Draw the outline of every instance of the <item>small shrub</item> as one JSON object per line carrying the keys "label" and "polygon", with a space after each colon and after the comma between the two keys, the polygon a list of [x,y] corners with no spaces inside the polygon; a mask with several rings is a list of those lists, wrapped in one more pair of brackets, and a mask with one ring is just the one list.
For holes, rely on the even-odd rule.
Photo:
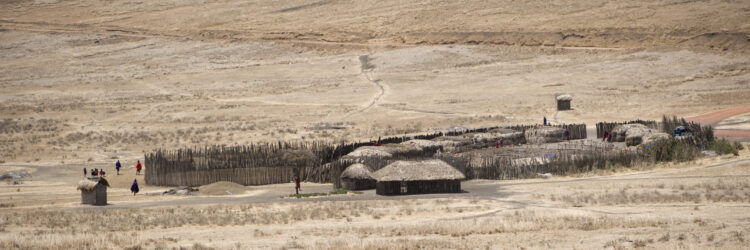
{"label": "small shrub", "polygon": [[743,150],[745,149],[743,145],[740,142],[736,141],[734,143],[734,147],[738,150]]}
{"label": "small shrub", "polygon": [[683,140],[669,139],[662,139],[644,147],[645,152],[654,162],[665,162],[674,161],[681,162],[694,160],[699,153],[697,147]]}
{"label": "small shrub", "polygon": [[662,237],[657,240],[660,242],[668,242],[670,239],[670,234],[668,233],[662,236]]}
{"label": "small shrub", "polygon": [[739,154],[738,149],[734,144],[725,139],[717,139],[719,140],[714,140],[708,143],[708,149],[712,150],[716,152],[721,155],[728,154],[732,154],[737,155]]}

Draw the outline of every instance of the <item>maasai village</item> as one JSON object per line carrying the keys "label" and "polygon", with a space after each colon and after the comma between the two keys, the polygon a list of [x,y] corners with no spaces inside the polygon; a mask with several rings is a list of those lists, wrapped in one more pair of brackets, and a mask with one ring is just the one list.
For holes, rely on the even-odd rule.
{"label": "maasai village", "polygon": [[750,238],[750,7],[749,1],[602,1],[598,0],[508,1],[390,1],[293,0],[287,1],[188,0],[136,1],[45,0],[0,2],[0,249],[737,249],[748,249]]}

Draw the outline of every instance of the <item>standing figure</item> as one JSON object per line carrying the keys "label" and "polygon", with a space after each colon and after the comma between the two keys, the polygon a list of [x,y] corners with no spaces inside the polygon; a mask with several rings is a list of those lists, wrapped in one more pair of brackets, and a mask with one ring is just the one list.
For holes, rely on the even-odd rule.
{"label": "standing figure", "polygon": [[547,120],[546,116],[544,116],[543,121],[543,125],[546,126],[547,124]]}
{"label": "standing figure", "polygon": [[85,168],[83,168],[84,178],[87,174],[87,169]]}
{"label": "standing figure", "polygon": [[503,147],[504,141],[502,137],[499,141],[499,147]]}
{"label": "standing figure", "polygon": [[115,163],[116,167],[117,175],[119,175],[120,167],[121,169],[121,164],[119,160],[117,160],[116,165]]}
{"label": "standing figure", "polygon": [[138,184],[136,179],[134,179],[133,185],[132,183],[130,190],[131,190],[131,191],[134,195],[135,196],[139,191],[139,189]]}
{"label": "standing figure", "polygon": [[608,131],[604,131],[602,138],[602,141],[605,142],[607,138],[609,133]]}
{"label": "standing figure", "polygon": [[137,175],[140,175],[141,169],[142,171],[142,166],[139,160],[138,161],[136,167]]}
{"label": "standing figure", "polygon": [[301,190],[300,185],[300,178],[297,176],[294,177],[295,185],[295,190],[296,194],[299,194],[300,188]]}
{"label": "standing figure", "polygon": [[96,167],[94,170],[93,176],[98,176],[99,175],[99,171]]}
{"label": "standing figure", "polygon": [[564,132],[565,139],[569,141],[570,139],[570,133],[568,129],[567,128]]}
{"label": "standing figure", "polygon": [[105,172],[102,168],[102,171],[101,169],[99,174],[101,177],[105,177]]}

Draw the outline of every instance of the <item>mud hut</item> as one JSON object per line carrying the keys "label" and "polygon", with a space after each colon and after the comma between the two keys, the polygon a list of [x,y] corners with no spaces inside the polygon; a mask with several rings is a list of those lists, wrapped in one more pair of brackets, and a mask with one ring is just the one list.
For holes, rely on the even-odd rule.
{"label": "mud hut", "polygon": [[572,96],[568,94],[561,94],[563,95],[559,95],[556,97],[557,105],[557,110],[570,110],[571,108],[571,104]]}
{"label": "mud hut", "polygon": [[419,194],[430,193],[454,193],[461,192],[461,180],[465,179],[465,175],[450,165],[440,160],[423,160],[419,161],[397,161],[386,166],[373,174],[373,177],[377,180],[376,187],[376,193],[380,195]]}
{"label": "mud hut", "polygon": [[78,183],[77,190],[81,191],[81,204],[102,205],[107,205],[107,187],[109,187],[108,181],[101,177],[89,177],[89,178],[82,180]]}
{"label": "mud hut", "polygon": [[340,177],[342,188],[349,190],[359,190],[374,189],[376,185],[376,180],[372,176],[372,172],[370,168],[360,163],[355,163],[348,167],[342,172]]}
{"label": "mud hut", "polygon": [[637,145],[641,143],[645,134],[650,133],[650,129],[642,124],[624,124],[615,127],[612,131],[613,141],[616,142],[625,142],[629,146]]}

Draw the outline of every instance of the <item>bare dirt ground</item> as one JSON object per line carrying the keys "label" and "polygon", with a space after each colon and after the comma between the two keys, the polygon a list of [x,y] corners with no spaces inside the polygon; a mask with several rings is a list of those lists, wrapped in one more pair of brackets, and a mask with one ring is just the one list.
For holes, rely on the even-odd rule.
{"label": "bare dirt ground", "polygon": [[[18,185],[0,183],[1,248],[166,248],[170,247],[265,248],[378,248],[390,243],[393,248],[706,248],[743,248],[748,231],[748,165],[745,152],[737,159],[714,158],[651,170],[538,180],[466,182],[464,194],[397,197],[379,197],[370,192],[354,195],[295,200],[277,198],[291,192],[285,184],[249,188],[245,194],[222,196],[132,196],[127,189],[136,177],[132,165],[153,149],[282,140],[356,141],[391,135],[439,130],[449,126],[475,127],[540,122],[545,115],[555,124],[661,118],[662,114],[689,117],[750,106],[750,9],[745,1],[417,1],[132,1],[49,1],[0,1],[0,171],[27,170],[35,177]],[[80,198],[74,187],[84,168],[105,167],[112,185],[109,195],[111,206],[93,209],[76,204]],[[746,112],[722,112],[719,119],[702,115],[722,133],[746,133]],[[572,111],[556,112],[554,96],[564,92],[573,95]],[[305,128],[320,123],[347,127],[340,130],[313,130]],[[305,184],[305,192],[330,191],[329,185]],[[127,167],[116,177],[113,165],[117,158]],[[143,186],[143,194],[163,191],[168,188]]]}

